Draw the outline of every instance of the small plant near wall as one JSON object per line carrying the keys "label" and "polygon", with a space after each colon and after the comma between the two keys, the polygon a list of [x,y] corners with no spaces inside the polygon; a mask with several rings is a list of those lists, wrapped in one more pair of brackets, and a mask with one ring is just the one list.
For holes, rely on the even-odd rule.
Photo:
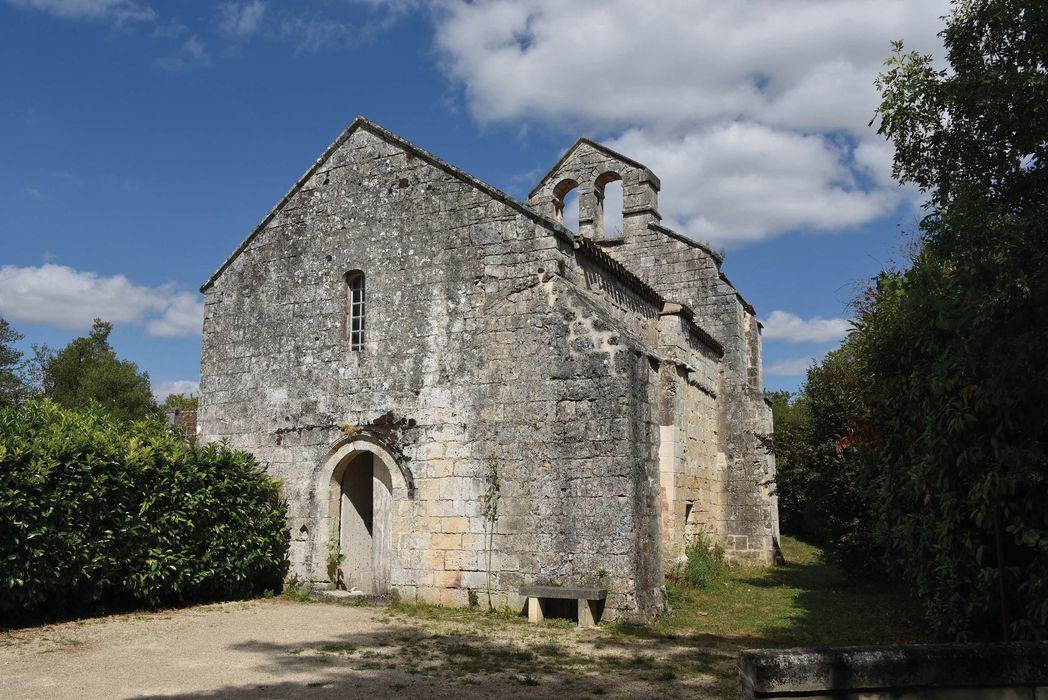
{"label": "small plant near wall", "polygon": [[334,584],[336,590],[346,588],[342,568],[341,568],[346,559],[340,543],[338,533],[334,532],[329,540],[327,547],[327,564],[329,577]]}
{"label": "small plant near wall", "polygon": [[493,450],[487,461],[483,479],[484,487],[481,512],[484,522],[486,545],[486,588],[489,610],[493,612],[494,608],[491,597],[491,567],[494,532],[497,524],[500,494],[499,458]]}
{"label": "small plant near wall", "polygon": [[309,600],[312,591],[310,583],[296,575],[292,575],[285,580],[283,590],[283,596],[292,600],[304,602]]}
{"label": "small plant near wall", "polygon": [[723,576],[727,568],[725,560],[723,547],[712,542],[703,535],[698,533],[686,547],[686,554],[687,560],[678,566],[672,577],[680,584],[687,587],[700,588],[708,588]]}

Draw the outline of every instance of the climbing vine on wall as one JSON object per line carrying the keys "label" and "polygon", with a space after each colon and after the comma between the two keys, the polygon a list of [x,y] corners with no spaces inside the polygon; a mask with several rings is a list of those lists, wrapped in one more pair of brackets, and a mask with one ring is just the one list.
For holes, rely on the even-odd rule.
{"label": "climbing vine on wall", "polygon": [[484,520],[486,547],[486,588],[489,610],[494,609],[491,597],[491,583],[493,539],[499,513],[500,490],[499,459],[497,455],[493,450],[487,461],[484,473],[483,482],[484,488],[481,500],[481,514]]}

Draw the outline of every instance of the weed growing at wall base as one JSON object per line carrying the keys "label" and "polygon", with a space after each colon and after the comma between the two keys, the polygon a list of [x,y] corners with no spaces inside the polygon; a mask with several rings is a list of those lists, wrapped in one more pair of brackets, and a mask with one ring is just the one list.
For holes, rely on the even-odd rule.
{"label": "weed growing at wall base", "polygon": [[704,588],[708,587],[723,576],[726,570],[725,555],[724,549],[719,544],[715,545],[703,536],[699,534],[686,548],[687,561],[679,565],[671,577],[677,581],[679,585],[689,587]]}

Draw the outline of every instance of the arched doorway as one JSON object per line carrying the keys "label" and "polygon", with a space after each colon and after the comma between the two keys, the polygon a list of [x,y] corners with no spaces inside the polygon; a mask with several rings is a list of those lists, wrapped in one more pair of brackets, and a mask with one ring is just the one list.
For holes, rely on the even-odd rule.
{"label": "arched doorway", "polygon": [[366,593],[387,594],[390,586],[392,498],[392,483],[390,471],[377,454],[370,452],[354,452],[345,456],[336,468],[334,476],[339,485],[339,512],[337,534],[342,552],[345,558],[342,568],[345,584],[348,589],[356,588]]}
{"label": "arched doorway", "polygon": [[312,539],[310,559],[314,579],[335,582],[325,562],[332,549],[332,541],[337,542],[345,558],[342,567],[345,585],[370,593],[387,594],[395,587],[402,573],[395,546],[398,525],[414,497],[414,480],[409,469],[396,460],[381,438],[362,431],[356,431],[331,445],[315,473],[314,490],[318,494],[317,527],[318,536]]}

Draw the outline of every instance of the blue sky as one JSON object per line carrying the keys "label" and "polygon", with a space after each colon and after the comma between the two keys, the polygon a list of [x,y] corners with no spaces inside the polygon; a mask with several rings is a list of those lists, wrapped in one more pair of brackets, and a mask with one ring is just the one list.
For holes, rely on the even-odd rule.
{"label": "blue sky", "polygon": [[724,270],[765,322],[766,386],[795,390],[809,361],[835,346],[846,326],[847,306],[864,280],[895,260],[916,226],[918,196],[890,182],[890,149],[867,125],[877,101],[872,82],[894,38],[934,53],[946,0],[752,0],[729,4],[691,0],[630,1],[489,0],[484,2],[389,0],[194,2],[187,0],[0,0],[0,311],[30,342],[61,346],[87,329],[94,315],[113,320],[116,352],[148,371],[157,391],[192,388],[199,374],[200,285],[356,114],[364,115],[520,199],[579,135],[591,136],[645,163],[663,179],[662,213],[671,227],[727,251]]}

